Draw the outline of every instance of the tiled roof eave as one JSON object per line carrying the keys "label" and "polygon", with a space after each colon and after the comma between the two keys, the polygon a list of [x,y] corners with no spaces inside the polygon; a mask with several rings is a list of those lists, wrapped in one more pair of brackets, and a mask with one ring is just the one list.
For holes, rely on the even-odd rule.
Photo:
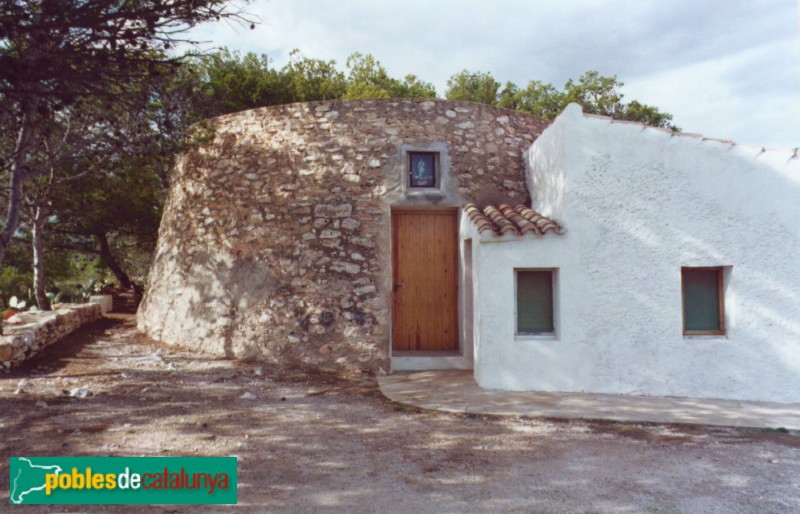
{"label": "tiled roof eave", "polygon": [[513,208],[505,204],[497,206],[488,205],[482,209],[473,204],[466,204],[463,209],[481,236],[496,237],[503,237],[509,234],[516,236],[524,236],[530,234],[540,237],[550,232],[561,235],[565,230],[556,222],[523,205],[518,205]]}

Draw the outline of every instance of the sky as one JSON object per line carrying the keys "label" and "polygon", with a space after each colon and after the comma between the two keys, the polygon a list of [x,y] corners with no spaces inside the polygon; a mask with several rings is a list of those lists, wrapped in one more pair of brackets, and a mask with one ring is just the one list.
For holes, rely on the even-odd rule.
{"label": "sky", "polygon": [[354,52],[372,53],[394,78],[412,74],[435,85],[438,95],[443,97],[448,77],[462,70],[489,72],[500,82],[512,81],[523,88],[531,79],[552,83],[558,87],[591,69],[624,82],[624,101],[637,100],[673,114],[673,122],[686,132],[770,148],[794,148],[800,146],[800,17],[795,0],[385,0],[253,0],[243,8],[260,22],[254,30],[227,22],[203,25],[192,30],[191,37],[205,42],[203,48],[222,48],[267,55],[277,68],[283,67],[295,47],[308,57],[334,61],[344,71],[347,56]]}

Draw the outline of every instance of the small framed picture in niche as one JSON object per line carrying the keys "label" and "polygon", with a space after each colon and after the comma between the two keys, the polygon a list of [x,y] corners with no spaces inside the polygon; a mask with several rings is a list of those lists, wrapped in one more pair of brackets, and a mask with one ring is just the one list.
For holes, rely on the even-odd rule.
{"label": "small framed picture in niche", "polygon": [[432,188],[437,186],[437,174],[436,170],[437,164],[437,153],[433,152],[409,152],[409,177],[410,175],[409,186],[412,188]]}

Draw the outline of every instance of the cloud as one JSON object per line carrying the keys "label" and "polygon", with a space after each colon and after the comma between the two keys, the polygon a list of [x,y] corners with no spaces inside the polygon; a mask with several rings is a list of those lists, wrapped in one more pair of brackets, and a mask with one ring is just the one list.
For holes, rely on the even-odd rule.
{"label": "cloud", "polygon": [[675,115],[675,123],[687,131],[701,133],[707,136],[733,140],[742,143],[758,144],[773,147],[794,147],[800,145],[800,103],[798,99],[797,76],[793,73],[791,64],[787,65],[780,56],[791,52],[792,48],[782,41],[729,54],[724,57],[677,66],[627,82],[625,89],[627,96],[655,105]]}

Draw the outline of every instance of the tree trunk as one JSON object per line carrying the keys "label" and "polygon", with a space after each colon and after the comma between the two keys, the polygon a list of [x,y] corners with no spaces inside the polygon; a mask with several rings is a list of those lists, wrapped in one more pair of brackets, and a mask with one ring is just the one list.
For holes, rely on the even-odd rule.
{"label": "tree trunk", "polygon": [[31,140],[33,136],[34,109],[32,105],[25,105],[23,109],[23,118],[16,144],[10,172],[8,204],[5,222],[0,235],[0,264],[2,261],[6,250],[18,228],[22,203],[22,185],[25,173],[24,166]]}
{"label": "tree trunk", "polygon": [[40,207],[36,207],[32,221],[32,231],[34,290],[37,304],[39,309],[43,311],[48,311],[52,310],[49,299],[46,294],[45,280],[44,260],[42,238],[42,211]]}
{"label": "tree trunk", "polygon": [[104,263],[112,272],[115,276],[120,286],[125,289],[132,289],[133,285],[130,279],[113,256],[105,232],[98,232],[94,234],[99,246],[100,256]]}
{"label": "tree trunk", "polygon": [[[19,225],[22,202],[22,185],[25,173],[24,165],[34,130],[34,116],[35,110],[32,104],[23,105],[23,117],[17,140],[15,145],[14,156],[11,166],[9,180],[7,212],[3,227],[0,233],[0,263],[2,263],[6,250]],[[0,317],[0,335],[3,335],[2,317]]]}

